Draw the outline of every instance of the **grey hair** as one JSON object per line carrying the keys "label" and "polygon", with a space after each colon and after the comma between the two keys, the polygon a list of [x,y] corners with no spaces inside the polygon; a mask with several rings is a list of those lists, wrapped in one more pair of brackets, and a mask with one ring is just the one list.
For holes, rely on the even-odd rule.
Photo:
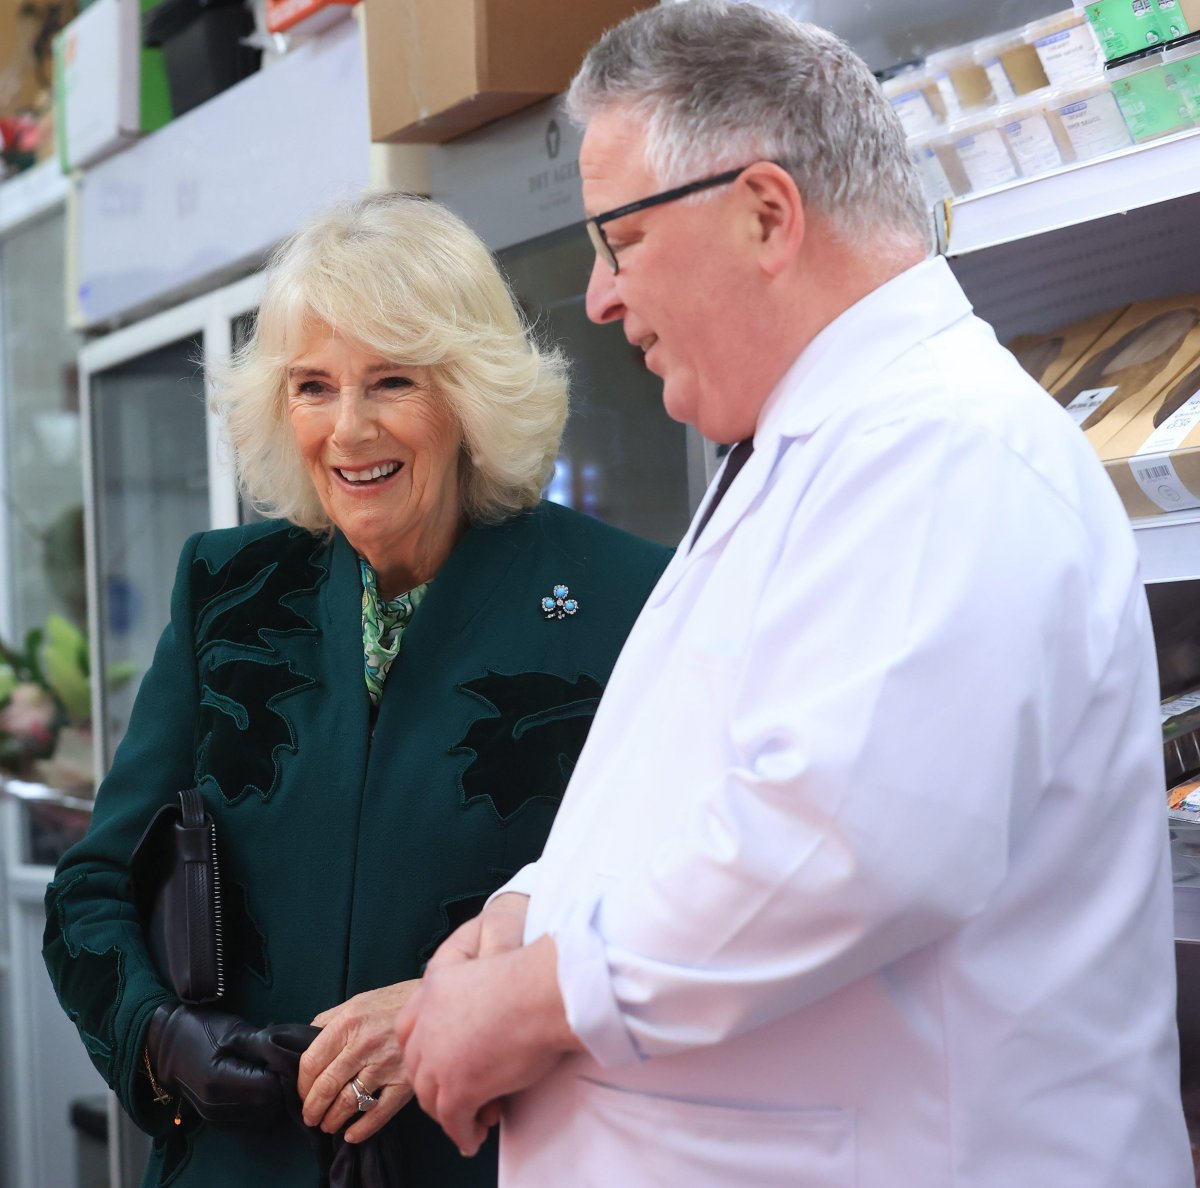
{"label": "grey hair", "polygon": [[876,249],[888,246],[931,249],[931,219],[899,119],[867,65],[844,42],[826,30],[753,5],[722,0],[690,0],[643,10],[607,32],[588,54],[567,95],[570,118],[582,125],[605,110],[618,107],[644,122],[646,166],[664,188],[760,160],[773,160],[788,170],[808,205],[849,244]]}
{"label": "grey hair", "polygon": [[434,394],[445,402],[462,432],[461,498],[464,512],[473,521],[497,520],[536,504],[552,472],[567,414],[567,364],[560,351],[539,347],[487,247],[461,220],[437,203],[405,194],[383,193],[343,204],[314,220],[275,252],[252,337],[215,376],[213,402],[235,451],[240,485],[255,507],[268,516],[288,519],[315,532],[331,528],[294,441],[287,413],[287,370],[316,326],[327,325],[389,361],[430,367]]}

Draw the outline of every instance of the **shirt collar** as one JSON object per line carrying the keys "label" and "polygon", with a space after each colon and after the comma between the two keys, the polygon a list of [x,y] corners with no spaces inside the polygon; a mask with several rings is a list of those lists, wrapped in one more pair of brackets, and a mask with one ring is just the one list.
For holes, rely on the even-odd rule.
{"label": "shirt collar", "polygon": [[756,448],[775,438],[807,436],[833,412],[854,401],[857,393],[865,395],[871,379],[908,350],[972,313],[972,307],[943,257],[933,257],[918,263],[869,293],[826,326],[803,350],[766,400],[755,435]]}

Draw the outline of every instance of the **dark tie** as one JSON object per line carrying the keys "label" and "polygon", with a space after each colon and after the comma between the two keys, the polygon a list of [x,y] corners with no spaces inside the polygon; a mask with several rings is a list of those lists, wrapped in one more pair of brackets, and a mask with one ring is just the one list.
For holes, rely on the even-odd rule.
{"label": "dark tie", "polygon": [[721,473],[715,493],[705,510],[694,534],[689,549],[696,543],[716,508],[732,483],[734,479],[753,451],[753,439],[749,438],[734,445],[728,454],[724,468]]}

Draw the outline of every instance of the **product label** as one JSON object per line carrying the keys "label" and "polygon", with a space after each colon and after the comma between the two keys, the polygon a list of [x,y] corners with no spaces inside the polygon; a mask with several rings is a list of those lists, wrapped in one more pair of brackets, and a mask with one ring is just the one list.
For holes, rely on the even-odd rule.
{"label": "product label", "polygon": [[1200,693],[1188,693],[1161,704],[1161,720],[1165,722],[1172,718],[1192,711],[1200,707]]}
{"label": "product label", "polygon": [[1079,426],[1110,396],[1118,390],[1116,386],[1081,391],[1064,409]]}
{"label": "product label", "polygon": [[962,108],[958,95],[948,72],[941,71],[933,76],[940,96],[945,108],[947,122],[953,121],[961,114]]}
{"label": "product label", "polygon": [[1164,37],[1159,12],[1150,0],[1101,0],[1086,6],[1086,12],[1102,48],[1105,58],[1110,61],[1160,43]]}
{"label": "product label", "polygon": [[1167,512],[1200,507],[1200,500],[1183,483],[1176,471],[1169,455],[1163,454],[1130,459],[1128,465],[1139,486],[1149,499],[1162,510]]}
{"label": "product label", "polygon": [[891,103],[900,119],[905,134],[910,137],[934,129],[938,122],[927,97],[919,90],[913,90],[891,97]]}
{"label": "product label", "polygon": [[954,190],[936,152],[928,146],[924,146],[913,153],[913,159],[918,168],[927,200],[932,205],[953,197]]}
{"label": "product label", "polygon": [[1179,92],[1176,76],[1162,66],[1139,72],[1114,84],[1113,91],[1127,125],[1135,141],[1139,143],[1190,127],[1191,121],[1187,96]]}
{"label": "product label", "polygon": [[1059,148],[1046,118],[1040,114],[1035,114],[1004,125],[1001,129],[1017,162],[1021,175],[1027,177],[1035,175],[1057,167],[1063,163]]}
{"label": "product label", "polygon": [[964,137],[954,142],[955,149],[973,190],[980,190],[1008,183],[1016,179],[1019,175],[1014,161],[1000,132],[994,129],[988,129],[971,136]]}
{"label": "product label", "polygon": [[1082,23],[1074,27],[1036,40],[1034,45],[1049,83],[1055,86],[1096,72],[1101,64],[1098,45],[1089,25]]}
{"label": "product label", "polygon": [[1111,91],[1104,90],[1079,102],[1058,109],[1058,113],[1079,160],[1085,160],[1132,144],[1131,136]]}
{"label": "product label", "polygon": [[997,103],[1006,103],[1016,99],[1016,93],[1008,77],[1007,72],[999,58],[994,58],[982,63]]}
{"label": "product label", "polygon": [[1159,426],[1153,431],[1140,448],[1136,451],[1135,456],[1172,451],[1183,445],[1185,440],[1200,421],[1200,390],[1186,401]]}

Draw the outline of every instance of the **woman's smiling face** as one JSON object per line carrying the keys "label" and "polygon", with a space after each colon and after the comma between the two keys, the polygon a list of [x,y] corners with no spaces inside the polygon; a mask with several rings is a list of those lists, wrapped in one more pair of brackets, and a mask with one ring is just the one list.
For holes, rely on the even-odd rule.
{"label": "woman's smiling face", "polygon": [[314,326],[287,371],[287,410],[295,440],[326,515],[378,572],[381,594],[390,597],[434,576],[464,526],[459,484],[461,432],[443,400],[432,390],[430,368],[392,362],[321,324]]}

